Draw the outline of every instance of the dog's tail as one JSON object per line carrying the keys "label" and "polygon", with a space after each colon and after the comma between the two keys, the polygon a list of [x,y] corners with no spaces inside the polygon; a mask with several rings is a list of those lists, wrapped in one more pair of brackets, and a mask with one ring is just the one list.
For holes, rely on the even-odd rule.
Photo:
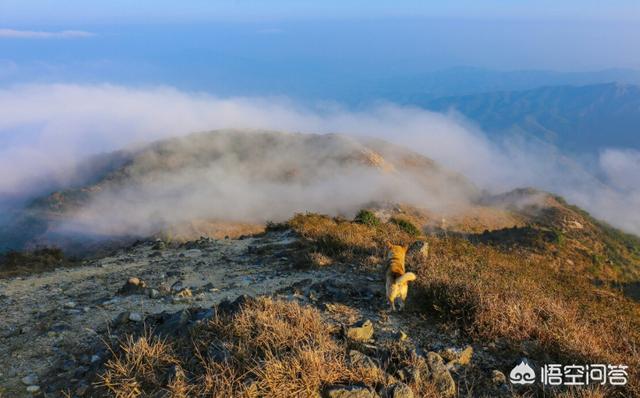
{"label": "dog's tail", "polygon": [[415,274],[411,272],[408,272],[400,276],[395,279],[395,283],[404,284],[405,284],[416,279],[416,275]]}

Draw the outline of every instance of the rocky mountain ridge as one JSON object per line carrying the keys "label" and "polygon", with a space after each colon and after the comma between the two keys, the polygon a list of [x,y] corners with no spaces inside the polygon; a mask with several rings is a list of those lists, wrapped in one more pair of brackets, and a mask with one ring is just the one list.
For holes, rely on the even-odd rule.
{"label": "rocky mountain ridge", "polygon": [[[85,187],[58,192],[35,203],[31,210],[50,226],[95,205],[104,193],[116,192],[121,204],[168,197],[187,218],[170,218],[156,210],[136,219],[190,220],[191,230],[181,236],[161,223],[156,226],[165,234],[130,236],[130,240],[67,264],[64,253],[52,249],[12,254],[0,269],[0,317],[6,322],[0,333],[0,393],[7,396],[126,397],[148,396],[327,397],[425,397],[484,396],[623,397],[639,395],[637,345],[640,340],[640,304],[632,299],[640,276],[640,240],[608,226],[554,195],[528,188],[497,195],[481,193],[461,176],[442,170],[430,160],[382,141],[337,136],[229,132],[202,134],[159,143],[145,149]],[[233,169],[233,179],[263,190],[260,181],[269,180],[268,193],[281,200],[298,195],[309,201],[297,188],[326,188],[336,180],[334,171],[353,172],[357,177],[340,186],[349,197],[375,182],[388,189],[369,191],[344,207],[321,207],[342,198],[339,191],[329,190],[333,197],[307,202],[330,214],[300,210],[258,226],[228,221],[226,236],[200,236],[211,224],[203,226],[181,199],[193,192],[224,195],[224,180]],[[590,386],[580,390],[509,384],[508,371],[525,359],[537,367],[546,363],[609,363],[630,366],[628,386]],[[385,243],[410,244],[407,269],[417,274],[405,312],[388,312],[384,293]],[[423,208],[400,200],[415,198],[391,195],[408,184],[416,185],[421,199],[464,198],[442,209],[436,199]],[[157,190],[191,175],[197,183]],[[229,216],[241,198],[235,195],[226,210]],[[260,210],[266,212],[279,204],[269,200]]]}

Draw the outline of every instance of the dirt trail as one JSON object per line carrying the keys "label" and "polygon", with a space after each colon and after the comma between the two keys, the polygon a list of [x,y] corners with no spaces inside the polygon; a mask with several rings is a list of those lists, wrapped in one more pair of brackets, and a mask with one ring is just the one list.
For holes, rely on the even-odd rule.
{"label": "dirt trail", "polygon": [[[183,309],[208,308],[225,300],[233,300],[241,295],[272,295],[314,306],[321,310],[326,321],[346,325],[368,318],[374,323],[376,342],[409,338],[419,350],[439,350],[446,347],[464,347],[466,343],[456,335],[441,331],[433,320],[410,308],[403,313],[389,313],[385,299],[382,270],[365,269],[355,264],[345,264],[322,268],[301,268],[293,266],[300,253],[297,238],[289,231],[272,231],[263,235],[240,239],[203,239],[176,246],[157,241],[143,242],[105,257],[89,261],[81,266],[20,278],[0,280],[0,397],[29,397],[28,386],[41,388],[35,395],[51,397],[59,397],[61,388],[68,387],[78,396],[88,396],[78,392],[108,355],[104,340],[118,341],[118,325],[140,322],[147,316],[164,312],[175,313]],[[121,292],[128,279],[133,277],[143,280],[146,286],[133,294]],[[493,366],[492,359],[481,354],[488,365]]]}
{"label": "dirt trail", "polygon": [[[77,268],[61,269],[43,274],[0,281],[0,393],[9,396],[28,396],[22,378],[31,375],[41,377],[52,369],[74,368],[86,362],[88,358],[75,358],[74,353],[88,351],[100,341],[100,334],[105,332],[107,325],[123,312],[137,313],[143,316],[164,311],[173,312],[192,306],[209,307],[225,299],[231,300],[240,295],[272,294],[302,281],[320,281],[337,277],[336,270],[306,270],[292,269],[289,257],[295,239],[285,231],[257,237],[235,240],[213,240],[205,239],[175,248],[166,247],[160,242],[146,242],[110,256],[88,262]],[[160,297],[151,298],[149,294],[119,295],[118,291],[131,276],[142,279],[148,287],[156,290]],[[182,287],[191,290],[192,297],[180,298],[176,292]],[[84,365],[90,366],[92,357]]]}

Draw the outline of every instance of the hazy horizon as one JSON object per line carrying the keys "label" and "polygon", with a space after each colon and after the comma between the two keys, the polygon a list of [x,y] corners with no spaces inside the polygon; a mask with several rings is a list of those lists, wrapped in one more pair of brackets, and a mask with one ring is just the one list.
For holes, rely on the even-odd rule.
{"label": "hazy horizon", "polygon": [[311,98],[341,101],[352,90],[367,88],[382,80],[412,78],[451,68],[462,67],[501,71],[548,71],[557,73],[594,72],[621,69],[640,71],[640,54],[635,49],[635,37],[640,37],[640,24],[635,21],[606,20],[502,19],[449,17],[445,18],[409,17],[279,19],[268,21],[208,21],[158,23],[153,21],[49,24],[45,16],[39,23],[0,22],[0,86],[20,83],[107,83],[133,85],[166,85],[185,90],[205,91],[221,95],[282,95],[305,99]]}

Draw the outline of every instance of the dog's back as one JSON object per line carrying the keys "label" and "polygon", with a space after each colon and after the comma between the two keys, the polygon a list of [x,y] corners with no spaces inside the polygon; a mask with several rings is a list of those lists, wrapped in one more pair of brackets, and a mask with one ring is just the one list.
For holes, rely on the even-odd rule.
{"label": "dog's back", "polygon": [[387,273],[391,275],[395,278],[402,276],[405,272],[405,260],[407,249],[407,247],[396,245],[389,244],[389,252],[388,256],[389,260],[389,264],[387,269]]}

